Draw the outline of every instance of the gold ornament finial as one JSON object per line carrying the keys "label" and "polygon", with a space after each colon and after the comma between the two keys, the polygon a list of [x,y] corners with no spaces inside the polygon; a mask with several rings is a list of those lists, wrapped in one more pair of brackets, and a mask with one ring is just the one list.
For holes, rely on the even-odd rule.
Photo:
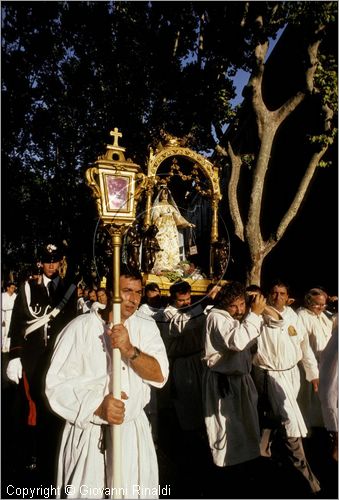
{"label": "gold ornament finial", "polygon": [[113,131],[110,131],[110,136],[113,136],[114,138],[113,146],[115,147],[119,147],[118,143],[118,139],[119,137],[122,138],[122,133],[120,132],[119,131],[117,127],[115,127]]}
{"label": "gold ornament finial", "polygon": [[105,275],[101,280],[100,283],[100,288],[106,288],[107,283],[107,279]]}

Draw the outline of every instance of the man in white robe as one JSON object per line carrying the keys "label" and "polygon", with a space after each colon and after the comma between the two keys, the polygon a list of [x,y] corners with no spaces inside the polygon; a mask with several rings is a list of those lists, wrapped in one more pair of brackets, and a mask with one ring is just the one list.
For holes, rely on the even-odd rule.
{"label": "man in white robe", "polygon": [[252,460],[260,456],[260,435],[257,408],[257,392],[250,374],[251,369],[252,355],[250,349],[260,334],[262,321],[261,314],[264,310],[266,301],[261,294],[257,295],[248,314],[246,316],[245,291],[243,284],[232,282],[223,286],[216,297],[214,308],[208,313],[206,324],[205,357],[208,367],[203,382],[205,422],[210,446],[214,462],[219,467],[231,466]]}
{"label": "man in white robe", "polygon": [[325,427],[330,434],[332,441],[332,458],[338,462],[338,332],[337,315],[334,320],[332,334],[330,339],[323,351],[320,363],[319,372],[319,395],[324,422]]}
{"label": "man in white robe", "polygon": [[[257,351],[254,357],[254,376],[259,395],[263,393],[266,387],[268,399],[274,416],[280,418],[284,429],[284,444],[290,461],[308,482],[310,488],[313,493],[317,493],[320,489],[318,480],[314,475],[306,459],[301,438],[307,436],[307,430],[304,420],[297,402],[297,398],[300,387],[300,372],[297,362],[301,361],[305,370],[307,380],[312,383],[314,390],[318,391],[319,372],[314,354],[309,344],[309,339],[296,313],[287,305],[289,298],[288,286],[279,281],[272,284],[268,297],[268,303],[278,311],[282,319],[265,318],[265,323],[257,343]],[[270,456],[269,440],[264,454]]]}
{"label": "man in white robe", "polygon": [[6,285],[6,291],[2,293],[1,309],[2,315],[2,342],[1,344],[2,348],[2,352],[6,353],[9,352],[10,343],[10,339],[8,335],[14,303],[17,296],[15,292],[16,288],[15,284],[12,282],[8,282]]}
{"label": "man in white robe", "polygon": [[[103,498],[107,495],[112,497],[112,487],[110,449],[103,453],[101,444],[105,439],[102,431],[110,424],[121,424],[122,454],[122,498],[158,498],[158,470],[157,459],[149,424],[143,409],[150,399],[150,386],[162,387],[168,378],[168,361],[164,345],[155,322],[136,311],[140,302],[142,290],[140,274],[126,271],[120,276],[121,314],[121,324],[115,325],[109,331],[95,309],[89,314],[77,317],[60,333],[46,380],[46,393],[52,409],[66,420],[59,456],[57,484],[65,498]],[[121,355],[121,384],[123,401],[115,399],[109,392],[111,385],[111,347],[120,349]]]}
{"label": "man in white robe", "polygon": [[[318,288],[313,288],[306,293],[304,300],[304,307],[300,307],[296,312],[309,338],[309,342],[319,365],[321,355],[331,336],[333,321],[324,312],[326,308],[327,298],[327,294],[322,290]],[[301,388],[298,397],[298,402],[306,424],[309,430],[316,427],[324,427],[324,424],[321,411],[321,407],[318,393],[314,391],[312,385],[306,380],[304,371],[301,365],[300,369],[301,373]]]}

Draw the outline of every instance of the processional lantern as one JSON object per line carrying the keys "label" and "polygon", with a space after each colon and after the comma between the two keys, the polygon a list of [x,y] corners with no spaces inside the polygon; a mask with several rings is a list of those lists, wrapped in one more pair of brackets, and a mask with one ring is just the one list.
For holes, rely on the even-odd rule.
{"label": "processional lantern", "polygon": [[132,162],[130,159],[126,160],[125,155],[126,148],[119,146],[118,139],[123,136],[116,127],[109,134],[114,137],[113,145],[108,143],[106,153],[102,156],[98,157],[94,167],[89,168],[86,172],[86,178],[96,200],[99,214],[104,225],[113,225],[123,231],[134,222],[136,211],[136,176],[141,173],[140,166]]}
{"label": "processional lantern", "polygon": [[[136,182],[145,176],[141,172],[140,166],[125,158],[126,149],[117,143],[123,134],[116,128],[109,134],[114,137],[113,144],[107,144],[106,153],[98,158],[94,165],[86,170],[86,179],[96,201],[100,219],[112,238],[113,256],[113,325],[121,322],[119,279],[120,279],[120,260],[122,237],[126,230],[135,220],[137,203],[140,192],[136,187]],[[112,489],[114,498],[121,498],[122,487],[121,482],[121,427],[117,425],[112,425],[113,453],[112,475],[113,479]],[[111,390],[115,399],[121,399],[121,357],[119,349],[113,349],[112,359],[113,363],[112,382]]]}

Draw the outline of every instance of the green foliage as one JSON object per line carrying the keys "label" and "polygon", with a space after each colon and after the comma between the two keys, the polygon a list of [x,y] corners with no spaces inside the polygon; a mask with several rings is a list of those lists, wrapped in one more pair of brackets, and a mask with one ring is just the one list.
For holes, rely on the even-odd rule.
{"label": "green foliage", "polygon": [[320,145],[321,147],[325,146],[329,146],[333,144],[334,142],[335,135],[337,134],[337,128],[334,128],[331,132],[331,134],[321,134],[308,137],[311,144]]}
{"label": "green foliage", "polygon": [[[325,131],[319,134],[310,136],[309,138],[309,142],[320,147],[328,146],[332,146],[337,135],[338,129],[333,125],[337,123],[338,103],[338,88],[337,61],[333,54],[320,54],[315,76],[314,81],[315,92],[318,97],[319,95],[321,107],[325,110],[330,109],[333,114],[333,118],[330,121],[324,114],[323,118],[325,122]],[[321,166],[328,166],[328,162],[323,162],[324,165],[318,165]]]}
{"label": "green foliage", "polygon": [[318,167],[323,168],[331,167],[332,166],[332,162],[331,161],[327,161],[321,160],[318,165]]}
{"label": "green foliage", "polygon": [[253,168],[255,160],[255,156],[254,155],[246,154],[247,155],[242,155],[241,159],[242,161],[242,165],[249,169],[250,170]]}
{"label": "green foliage", "polygon": [[296,24],[303,26],[306,30],[311,28],[329,25],[337,22],[338,6],[337,2],[303,1],[298,1],[296,2],[284,2],[287,6],[290,21]]}
{"label": "green foliage", "polygon": [[316,89],[320,93],[323,104],[329,105],[331,109],[336,113],[338,109],[338,69],[337,62],[333,55],[320,55],[318,63],[314,81]]}

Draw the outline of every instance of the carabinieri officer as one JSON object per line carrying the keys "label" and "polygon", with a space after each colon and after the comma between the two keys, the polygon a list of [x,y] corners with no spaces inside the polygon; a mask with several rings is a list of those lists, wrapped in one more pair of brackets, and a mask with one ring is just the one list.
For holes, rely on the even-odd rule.
{"label": "carabinieri officer", "polygon": [[14,304],[9,334],[11,342],[7,375],[11,381],[24,387],[24,393],[28,403],[28,436],[35,436],[29,446],[29,453],[32,457],[31,468],[37,468],[43,482],[48,486],[53,485],[58,439],[62,423],[50,409],[45,394],[45,379],[57,334],[76,316],[76,288],[75,284],[66,285],[65,281],[59,275],[60,264],[63,258],[63,248],[53,243],[48,243],[42,249],[41,253],[42,279],[26,281],[21,287]]}

